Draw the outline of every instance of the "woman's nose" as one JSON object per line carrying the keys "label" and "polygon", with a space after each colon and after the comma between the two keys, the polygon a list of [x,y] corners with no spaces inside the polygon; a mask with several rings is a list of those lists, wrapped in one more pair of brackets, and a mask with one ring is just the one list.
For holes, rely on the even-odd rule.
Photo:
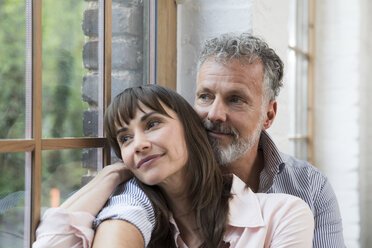
{"label": "woman's nose", "polygon": [[148,140],[146,135],[142,133],[137,133],[139,134],[136,134],[134,142],[135,142],[135,151],[136,153],[140,153],[145,151],[151,148],[151,142]]}

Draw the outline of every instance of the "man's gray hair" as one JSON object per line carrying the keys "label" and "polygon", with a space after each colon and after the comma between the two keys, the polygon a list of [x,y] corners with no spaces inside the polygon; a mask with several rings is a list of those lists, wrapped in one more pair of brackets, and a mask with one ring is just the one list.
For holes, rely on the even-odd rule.
{"label": "man's gray hair", "polygon": [[198,67],[198,71],[203,63],[209,58],[214,57],[217,62],[226,64],[232,59],[237,59],[244,64],[246,63],[251,64],[258,58],[263,64],[264,68],[264,98],[268,102],[275,99],[278,95],[282,85],[283,71],[284,64],[272,48],[269,47],[267,43],[263,40],[248,33],[237,34],[227,33],[205,41],[199,57]]}

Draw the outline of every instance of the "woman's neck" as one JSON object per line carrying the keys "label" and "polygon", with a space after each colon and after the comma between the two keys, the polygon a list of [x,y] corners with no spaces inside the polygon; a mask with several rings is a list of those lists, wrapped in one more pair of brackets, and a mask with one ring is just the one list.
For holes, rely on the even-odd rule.
{"label": "woman's neck", "polygon": [[195,212],[191,208],[190,202],[187,195],[184,190],[182,191],[178,191],[174,189],[170,190],[163,188],[164,194],[165,192],[166,199],[178,228],[182,239],[185,244],[189,247],[196,247],[200,246],[202,242],[199,228],[196,223]]}
{"label": "woman's neck", "polygon": [[180,233],[180,235],[184,243],[189,247],[199,247],[202,243],[203,242],[200,234],[201,231],[199,227],[197,226],[196,221],[195,214],[194,212],[190,212],[190,213],[177,216],[174,216],[174,218]]}

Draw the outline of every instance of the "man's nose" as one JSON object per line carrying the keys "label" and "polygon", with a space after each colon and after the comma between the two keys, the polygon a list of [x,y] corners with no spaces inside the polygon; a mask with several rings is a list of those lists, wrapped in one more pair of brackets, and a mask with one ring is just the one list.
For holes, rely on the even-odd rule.
{"label": "man's nose", "polygon": [[140,153],[150,149],[151,147],[151,143],[147,138],[147,136],[143,133],[137,133],[134,139],[135,144],[134,148],[136,153]]}
{"label": "man's nose", "polygon": [[227,110],[225,105],[221,99],[217,98],[216,98],[210,108],[207,117],[208,119],[213,122],[225,122],[227,118]]}

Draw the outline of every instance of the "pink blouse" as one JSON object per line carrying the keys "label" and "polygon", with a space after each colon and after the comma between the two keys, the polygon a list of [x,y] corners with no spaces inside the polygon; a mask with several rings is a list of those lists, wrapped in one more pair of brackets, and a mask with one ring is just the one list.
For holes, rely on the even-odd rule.
{"label": "pink blouse", "polygon": [[[233,196],[230,202],[229,208],[229,218],[227,227],[224,238],[225,243],[230,243],[230,248],[258,248],[262,247],[281,248],[311,248],[314,229],[314,217],[308,205],[301,199],[292,195],[282,194],[274,194],[254,193],[251,189],[247,188],[245,183],[234,175],[232,188],[231,192]],[[186,244],[182,241],[178,228],[173,218],[169,221],[172,223],[174,231],[174,239],[179,248],[188,248]]]}
{"label": "pink blouse", "polygon": [[92,224],[95,216],[85,212],[70,212],[61,208],[50,208],[45,213],[41,222],[36,231],[36,240],[33,244],[32,248],[87,248],[91,247],[94,235],[94,231],[92,228]]}
{"label": "pink blouse", "polygon": [[[302,200],[294,196],[283,194],[254,194],[238,177],[234,176],[232,188],[231,192],[233,196],[230,202],[230,208],[227,229],[224,237],[224,241],[230,244],[230,248],[265,247],[279,248],[283,247],[300,248],[312,247],[312,243],[314,226],[314,219],[311,211],[306,203]],[[93,216],[87,213],[80,212],[74,213],[70,213],[63,209],[57,208],[47,210],[41,223],[36,232],[37,241],[33,244],[33,248],[49,247],[62,248],[66,247],[83,248],[91,247],[94,234],[92,227]],[[173,224],[174,238],[176,243],[179,248],[187,248],[186,244],[182,241],[177,225],[172,217],[169,221]]]}

